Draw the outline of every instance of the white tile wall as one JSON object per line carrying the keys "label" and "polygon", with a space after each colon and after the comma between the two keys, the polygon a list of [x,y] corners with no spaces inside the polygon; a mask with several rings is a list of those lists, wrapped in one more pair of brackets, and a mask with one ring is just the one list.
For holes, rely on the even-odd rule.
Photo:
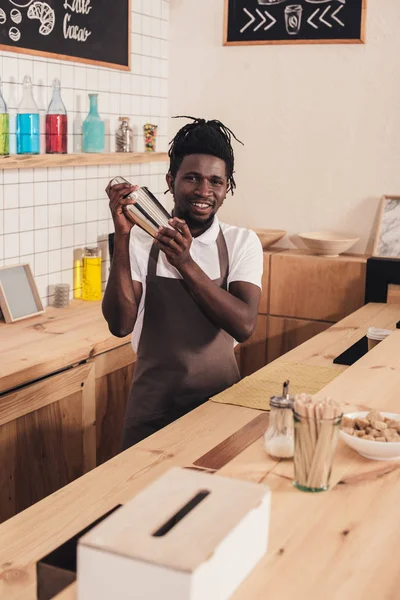
{"label": "white tile wall", "polygon": [[[68,282],[73,288],[73,249],[96,243],[101,243],[104,258],[103,279],[107,276],[109,263],[106,239],[113,227],[109,212],[105,189],[111,177],[120,174],[136,184],[147,186],[164,202],[166,163],[149,163],[120,166],[78,167],[0,171],[0,266],[30,262],[43,303],[47,305],[52,302],[52,290],[55,283]],[[35,98],[43,118],[52,94],[52,80],[56,77],[61,79],[63,100],[68,112],[68,152],[74,152],[80,146],[80,129],[89,107],[88,92],[99,93],[99,111],[106,124],[106,150],[115,150],[115,133],[120,115],[129,116],[135,133],[135,151],[144,151],[142,130],[145,122],[155,122],[158,126],[157,150],[166,152],[168,143],[168,40],[169,0],[131,0],[131,72],[125,72],[82,64],[4,52],[0,53],[0,75],[3,82],[3,91],[9,110],[12,124],[20,98],[22,78],[26,75],[32,76]],[[16,146],[13,138],[11,148]]]}

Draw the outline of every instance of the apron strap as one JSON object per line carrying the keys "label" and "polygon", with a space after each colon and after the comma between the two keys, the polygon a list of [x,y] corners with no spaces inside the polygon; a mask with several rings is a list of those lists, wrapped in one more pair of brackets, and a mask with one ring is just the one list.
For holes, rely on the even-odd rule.
{"label": "apron strap", "polygon": [[149,256],[147,272],[147,276],[154,277],[156,276],[158,258],[159,254],[159,249],[153,242],[150,252]]}
{"label": "apron strap", "polygon": [[[227,290],[227,283],[229,271],[229,257],[225,238],[220,227],[220,230],[216,241],[219,259],[220,271],[222,282],[222,288]],[[154,278],[156,275],[159,252],[159,248],[153,243],[150,251],[148,263],[147,275]]]}
{"label": "apron strap", "polygon": [[227,246],[226,241],[221,228],[220,229],[219,234],[216,241],[217,245],[219,259],[220,269],[220,274],[222,281],[221,287],[225,290],[227,290],[227,284],[229,272],[229,258]]}

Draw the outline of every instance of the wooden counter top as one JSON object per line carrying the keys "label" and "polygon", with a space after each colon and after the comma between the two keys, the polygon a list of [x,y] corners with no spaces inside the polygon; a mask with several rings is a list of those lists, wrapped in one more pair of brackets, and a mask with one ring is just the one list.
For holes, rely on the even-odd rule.
{"label": "wooden counter top", "polygon": [[102,315],[100,302],[87,302],[74,300],[68,308],[64,309],[47,308],[45,314],[10,324],[0,323],[0,393],[56,372],[112,349],[130,343],[130,336],[123,338],[116,338],[109,332],[107,323]]}
{"label": "wooden counter top", "polygon": [[[269,549],[265,557],[235,594],[233,600],[265,600],[266,595],[284,600],[296,598],[311,600],[322,597],[341,600],[363,600],[398,597],[399,575],[397,552],[400,529],[397,516],[397,505],[400,492],[400,462],[374,462],[362,458],[340,442],[335,459],[330,492],[312,495],[300,492],[292,487],[293,463],[273,460],[264,453],[262,435],[267,426],[268,413],[209,402],[198,409],[16,516],[0,526],[0,598],[10,600],[33,600],[36,596],[35,562],[117,504],[126,502],[145,486],[172,466],[194,467],[245,480],[266,483],[272,489],[272,507]],[[354,365],[341,374],[320,393],[353,405],[363,405],[400,412],[398,397],[400,385],[400,331],[396,331]],[[369,325],[392,328],[400,318],[400,306],[373,304],[363,308],[283,357],[285,362],[324,364],[364,335]],[[74,584],[59,596],[60,600],[76,600]]]}

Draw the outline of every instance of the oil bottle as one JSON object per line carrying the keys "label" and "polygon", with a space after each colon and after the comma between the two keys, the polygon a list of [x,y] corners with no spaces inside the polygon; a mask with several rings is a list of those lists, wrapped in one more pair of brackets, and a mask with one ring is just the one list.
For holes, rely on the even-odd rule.
{"label": "oil bottle", "polygon": [[101,249],[95,245],[84,249],[82,264],[82,300],[93,301],[101,300],[102,296],[102,266]]}

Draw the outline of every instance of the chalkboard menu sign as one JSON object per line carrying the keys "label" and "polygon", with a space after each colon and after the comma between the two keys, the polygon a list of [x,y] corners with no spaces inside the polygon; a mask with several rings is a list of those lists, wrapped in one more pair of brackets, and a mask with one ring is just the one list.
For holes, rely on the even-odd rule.
{"label": "chalkboard menu sign", "polygon": [[130,0],[0,0],[0,49],[55,58],[96,64],[119,69],[130,70]]}
{"label": "chalkboard menu sign", "polygon": [[364,43],[365,33],[366,0],[225,0],[225,45],[245,45],[301,43]]}

